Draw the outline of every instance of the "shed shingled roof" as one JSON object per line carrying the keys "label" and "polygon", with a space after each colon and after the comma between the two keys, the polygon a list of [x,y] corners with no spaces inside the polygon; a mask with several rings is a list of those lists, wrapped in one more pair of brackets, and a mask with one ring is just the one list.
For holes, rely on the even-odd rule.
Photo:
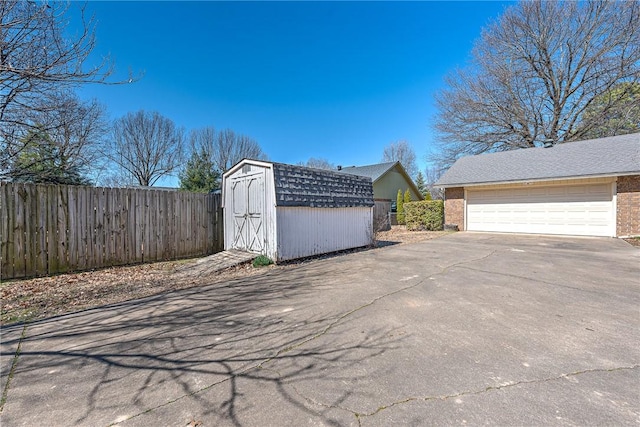
{"label": "shed shingled roof", "polygon": [[441,187],[455,187],[459,186],[537,180],[548,180],[597,176],[607,176],[640,174],[640,133],[565,143],[546,148],[540,147],[485,154],[460,158],[438,181],[435,185]]}
{"label": "shed shingled roof", "polygon": [[330,207],[340,208],[345,207],[370,207],[374,205],[373,188],[371,178],[362,176],[344,174],[328,170],[310,168],[302,166],[272,163],[274,176],[275,186],[276,206],[299,207],[317,207],[321,208]]}

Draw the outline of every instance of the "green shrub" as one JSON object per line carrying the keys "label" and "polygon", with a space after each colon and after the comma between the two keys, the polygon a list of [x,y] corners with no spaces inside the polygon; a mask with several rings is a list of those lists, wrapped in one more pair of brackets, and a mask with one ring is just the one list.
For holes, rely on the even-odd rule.
{"label": "green shrub", "polygon": [[398,224],[401,225],[405,224],[404,206],[404,202],[403,193],[401,189],[399,189],[397,194],[396,205],[396,219]]}
{"label": "green shrub", "polygon": [[253,267],[260,267],[269,265],[273,263],[271,259],[264,255],[260,255],[254,259],[252,263]]}
{"label": "green shrub", "polygon": [[404,194],[404,198],[403,202],[406,203],[408,203],[412,201],[412,199],[411,194],[409,189],[407,188]]}
{"label": "green shrub", "polygon": [[441,200],[427,200],[423,201],[411,202],[404,204],[406,226],[408,230],[427,230],[434,231],[443,230],[444,220],[444,202]]}
{"label": "green shrub", "polygon": [[397,196],[397,222],[400,226],[406,224],[406,212],[404,207],[406,203],[410,203],[412,200],[410,192],[408,188],[404,193],[404,195],[399,188]]}

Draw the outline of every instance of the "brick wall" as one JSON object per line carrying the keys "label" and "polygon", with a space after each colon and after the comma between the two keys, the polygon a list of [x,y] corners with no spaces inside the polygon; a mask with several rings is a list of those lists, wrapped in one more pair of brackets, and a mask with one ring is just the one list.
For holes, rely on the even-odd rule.
{"label": "brick wall", "polygon": [[617,184],[617,236],[640,236],[640,175],[634,175],[632,176],[626,176],[618,177]]}
{"label": "brick wall", "polygon": [[453,188],[445,188],[445,224],[457,224],[460,230],[464,230],[464,191],[463,187],[457,187]]}

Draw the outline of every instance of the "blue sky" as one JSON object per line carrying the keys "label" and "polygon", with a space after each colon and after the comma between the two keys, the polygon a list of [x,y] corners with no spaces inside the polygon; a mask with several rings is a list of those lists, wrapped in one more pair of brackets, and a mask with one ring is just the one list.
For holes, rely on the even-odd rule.
{"label": "blue sky", "polygon": [[[94,15],[97,22],[97,45],[88,64],[96,63],[103,55],[110,55],[116,66],[115,79],[127,79],[129,70],[145,73],[139,81],[121,86],[88,86],[80,92],[83,98],[96,98],[105,104],[112,119],[142,109],[160,112],[188,130],[211,125],[219,129],[228,128],[256,139],[272,161],[295,163],[317,156],[342,165],[361,165],[380,162],[385,145],[404,139],[414,147],[421,170],[426,164],[425,156],[433,147],[434,140],[430,126],[434,113],[434,94],[442,85],[446,73],[464,64],[482,28],[502,13],[508,2],[122,2],[88,2],[85,14]],[[68,30],[75,31],[73,19]]]}

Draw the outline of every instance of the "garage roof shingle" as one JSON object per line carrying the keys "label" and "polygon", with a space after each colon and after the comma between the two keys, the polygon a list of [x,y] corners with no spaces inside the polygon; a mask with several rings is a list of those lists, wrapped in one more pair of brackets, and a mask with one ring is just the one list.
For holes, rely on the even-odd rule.
{"label": "garage roof shingle", "polygon": [[540,147],[485,154],[460,158],[438,181],[435,185],[441,187],[455,187],[469,185],[537,180],[547,180],[597,176],[629,175],[640,173],[640,133],[565,143],[559,144],[548,148]]}

